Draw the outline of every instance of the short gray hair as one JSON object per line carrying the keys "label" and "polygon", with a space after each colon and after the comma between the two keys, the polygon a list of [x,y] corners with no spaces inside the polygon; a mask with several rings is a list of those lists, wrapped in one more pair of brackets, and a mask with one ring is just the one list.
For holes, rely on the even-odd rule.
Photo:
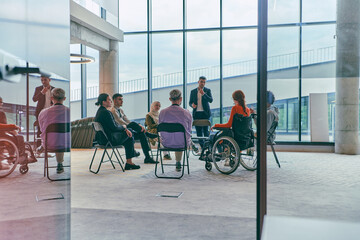
{"label": "short gray hair", "polygon": [[177,89],[173,89],[175,90],[170,91],[170,93],[169,93],[171,101],[176,101],[180,99],[181,97],[181,91]]}
{"label": "short gray hair", "polygon": [[65,96],[65,91],[63,89],[59,88],[54,88],[51,92],[51,96],[55,99],[59,101],[64,100]]}

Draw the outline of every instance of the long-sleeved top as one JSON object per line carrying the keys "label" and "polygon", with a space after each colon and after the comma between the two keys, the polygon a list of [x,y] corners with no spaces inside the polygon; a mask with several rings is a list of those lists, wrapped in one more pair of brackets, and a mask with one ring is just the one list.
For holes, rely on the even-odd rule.
{"label": "long-sleeved top", "polygon": [[234,116],[236,113],[240,114],[244,116],[250,116],[250,109],[246,107],[245,112],[243,109],[240,105],[236,105],[232,107],[230,117],[228,123],[222,124],[215,124],[214,127],[217,128],[215,127],[227,128],[231,128],[232,126]]}
{"label": "long-sleeved top", "polygon": [[[202,109],[201,110],[206,114],[207,118],[210,118],[211,114],[210,105],[208,104],[213,102],[213,98],[211,92],[211,91],[209,88],[203,87],[204,95],[202,95],[201,100]],[[199,88],[196,88],[192,90],[190,94],[189,106],[192,107],[193,102],[197,107],[193,109],[193,117],[198,109],[198,89]]]}
{"label": "long-sleeved top", "polygon": [[[181,123],[184,127],[186,132],[186,136],[187,146],[190,146],[191,136],[192,121],[192,117],[189,111],[179,106],[179,105],[174,104],[166,108],[161,111],[159,117],[159,123]],[[184,140],[183,133],[175,132],[177,133],[173,133],[161,132],[161,139],[162,143],[165,147],[174,148],[179,148],[184,147]]]}
{"label": "long-sleeved top", "polygon": [[[100,106],[97,112],[94,120],[95,122],[99,122],[102,126],[108,138],[114,143],[116,142],[116,143],[120,144],[122,139],[112,139],[112,133],[119,132],[124,132],[125,128],[121,125],[116,122],[112,113],[104,107]],[[126,137],[124,133],[123,138],[125,138]]]}
{"label": "long-sleeved top", "polygon": [[124,112],[121,108],[118,108],[114,106],[110,108],[110,112],[112,113],[114,118],[117,123],[124,126],[125,127],[131,122],[127,117]]}
{"label": "long-sleeved top", "polygon": [[[50,101],[50,104],[51,106],[50,91],[55,88],[52,86],[51,86],[46,95],[42,94],[41,92],[43,88],[42,84],[41,86],[36,87],[32,100],[37,103],[35,114],[36,118],[45,106],[45,103]],[[48,99],[46,99],[46,96],[48,96]]]}
{"label": "long-sleeved top", "polygon": [[[53,123],[70,123],[70,109],[62,104],[56,104],[52,106],[41,111],[38,117],[39,124],[41,132],[42,145],[45,146],[45,131],[48,126]],[[70,140],[71,136],[70,132],[66,133],[48,133],[48,147],[52,149],[59,149],[70,148],[71,146]]]}
{"label": "long-sleeved top", "polygon": [[[278,114],[279,112],[278,108],[272,105],[271,106],[267,108],[267,132],[268,140],[269,142],[273,142],[275,140],[276,136],[275,129],[271,129],[273,126],[274,128],[273,124],[276,120],[277,123],[279,120]],[[271,134],[269,133],[273,131],[275,131]]]}

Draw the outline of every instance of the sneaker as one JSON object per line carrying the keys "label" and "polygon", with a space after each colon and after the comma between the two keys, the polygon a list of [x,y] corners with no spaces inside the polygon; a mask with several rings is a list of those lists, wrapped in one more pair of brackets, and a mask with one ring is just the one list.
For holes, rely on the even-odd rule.
{"label": "sneaker", "polygon": [[230,166],[230,160],[228,159],[226,159],[224,165],[225,166]]}
{"label": "sneaker", "polygon": [[145,132],[145,135],[149,138],[153,139],[159,137],[157,136],[159,135],[155,134],[149,132]]}
{"label": "sneaker", "polygon": [[171,156],[168,154],[167,154],[163,156],[163,159],[166,160],[172,160]]}
{"label": "sneaker", "polygon": [[153,158],[149,157],[148,157],[144,159],[144,163],[147,164],[154,164],[158,162],[159,161],[154,161]]}
{"label": "sneaker", "polygon": [[181,171],[182,167],[180,162],[176,162],[176,171],[179,171],[177,172]]}
{"label": "sneaker", "polygon": [[126,163],[125,166],[125,170],[130,170],[135,169],[133,170],[137,169],[140,169],[140,166],[138,165]]}
{"label": "sneaker", "polygon": [[35,151],[36,153],[40,155],[40,154],[44,152],[45,149],[44,149],[42,145],[40,145]]}
{"label": "sneaker", "polygon": [[64,169],[62,163],[58,163],[57,168],[56,170],[57,174],[63,173],[64,171]]}

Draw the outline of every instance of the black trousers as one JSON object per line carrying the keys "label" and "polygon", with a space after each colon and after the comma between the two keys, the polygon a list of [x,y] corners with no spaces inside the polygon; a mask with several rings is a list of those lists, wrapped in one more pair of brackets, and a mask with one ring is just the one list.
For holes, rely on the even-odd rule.
{"label": "black trousers", "polygon": [[[126,159],[130,159],[134,157],[135,156],[134,143],[135,142],[133,137],[128,137],[125,132],[115,132],[113,133],[112,134],[112,139],[111,143],[114,145],[123,145],[125,149],[125,151]],[[125,141],[123,140],[126,139]]]}
{"label": "black trousers", "polygon": [[143,152],[146,158],[148,158],[150,157],[149,152],[150,151],[148,143],[144,132],[141,132],[142,128],[141,127],[138,123],[134,122],[132,122],[127,125],[127,128],[131,129],[134,135],[135,140],[140,140],[141,145],[142,149]]}
{"label": "black trousers", "polygon": [[[209,130],[208,126],[195,126],[196,132],[198,137],[208,137],[209,135]],[[205,113],[206,112],[200,111],[202,112],[195,112],[194,115],[194,120],[201,119],[209,119]],[[200,139],[199,142],[200,146],[203,147],[204,145],[204,140]]]}

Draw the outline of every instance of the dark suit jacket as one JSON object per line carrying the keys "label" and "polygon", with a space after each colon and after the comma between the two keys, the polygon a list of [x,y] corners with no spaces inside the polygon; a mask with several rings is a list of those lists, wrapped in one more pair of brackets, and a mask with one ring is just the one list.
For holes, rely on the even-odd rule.
{"label": "dark suit jacket", "polygon": [[[97,112],[94,120],[95,122],[99,122],[102,126],[108,138],[111,142],[112,144],[119,145],[123,143],[128,137],[123,126],[118,124],[115,120],[111,112],[104,107],[100,106]],[[102,136],[97,134],[94,138],[101,144],[106,144]]]}
{"label": "dark suit jacket", "polygon": [[[212,97],[211,90],[208,88],[204,87],[204,89],[203,89],[205,94],[202,97],[202,104],[204,111],[207,116],[207,118],[210,118],[211,114],[210,106],[209,103],[212,103],[213,99]],[[196,105],[198,105],[198,101],[197,96],[198,88],[196,88],[192,90],[190,94],[190,99],[189,104],[191,108],[193,103]],[[194,110],[193,108],[193,118],[196,111],[196,107]]]}
{"label": "dark suit jacket", "polygon": [[[32,98],[34,102],[38,102],[37,103],[35,114],[36,118],[37,118],[39,114],[44,107],[45,103],[45,94],[44,96],[41,92],[43,88],[42,84],[41,86],[36,87],[33,97],[34,98]],[[53,85],[52,87],[51,85],[51,90],[54,89]]]}

